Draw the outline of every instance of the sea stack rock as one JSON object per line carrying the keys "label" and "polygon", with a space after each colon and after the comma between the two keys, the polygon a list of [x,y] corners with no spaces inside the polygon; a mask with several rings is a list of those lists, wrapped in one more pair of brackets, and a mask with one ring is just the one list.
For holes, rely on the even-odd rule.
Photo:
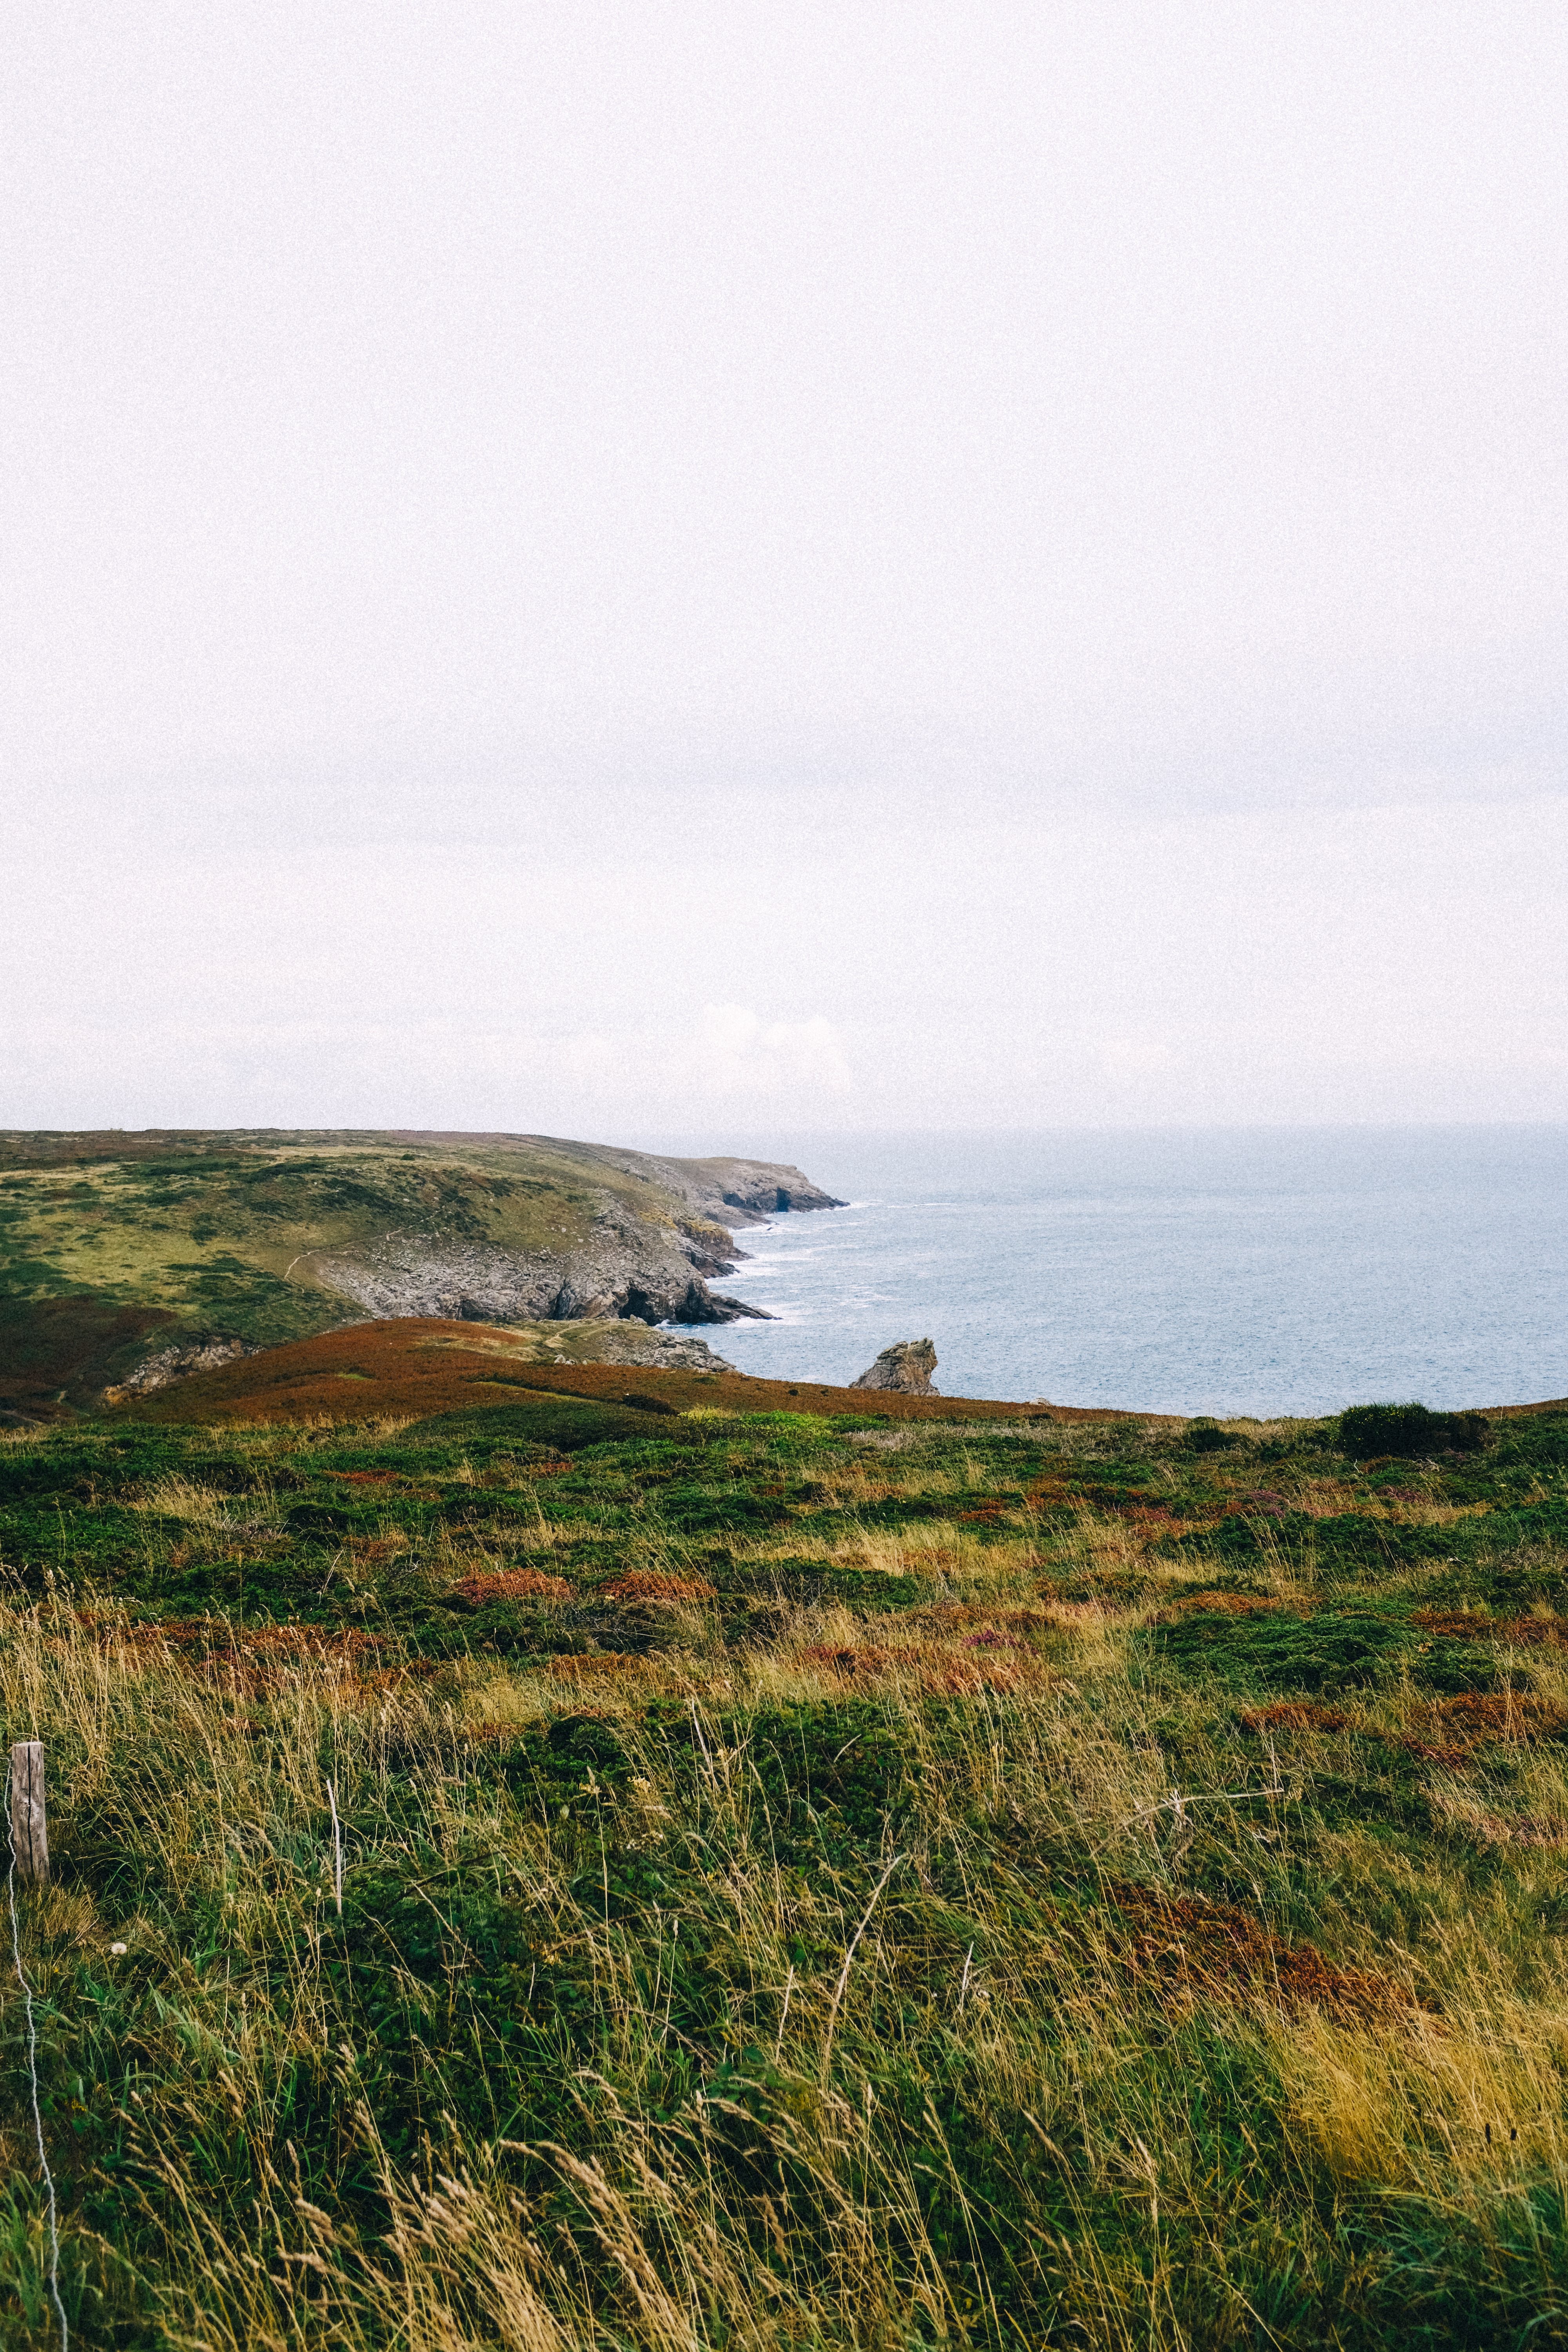
{"label": "sea stack rock", "polygon": [[881,1351],[873,1364],[849,1385],[854,1387],[920,1395],[937,1395],[931,1376],[936,1368],[937,1354],[930,1338],[894,1344]]}

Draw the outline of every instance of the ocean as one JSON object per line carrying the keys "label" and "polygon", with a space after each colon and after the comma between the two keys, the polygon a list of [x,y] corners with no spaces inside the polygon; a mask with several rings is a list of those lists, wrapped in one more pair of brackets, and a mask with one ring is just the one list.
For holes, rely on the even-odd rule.
{"label": "ocean", "polygon": [[743,1371],[765,1377],[847,1381],[891,1341],[931,1337],[939,1356],[936,1386],[945,1393],[1184,1413],[1320,1415],[1357,1402],[1418,1399],[1436,1409],[1532,1401],[1568,1394],[1568,1128],[1509,1128],[658,1138],[651,1148],[788,1160],[850,1205],[837,1212],[784,1215],[737,1236],[748,1257],[716,1286],[767,1309],[776,1321],[731,1325],[703,1335]]}

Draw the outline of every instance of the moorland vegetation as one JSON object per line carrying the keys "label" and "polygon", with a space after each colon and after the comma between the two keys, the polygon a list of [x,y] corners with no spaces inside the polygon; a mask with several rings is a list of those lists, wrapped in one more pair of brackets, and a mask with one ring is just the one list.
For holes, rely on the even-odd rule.
{"label": "moorland vegetation", "polygon": [[[393,1412],[367,1377],[328,1413],[233,1366],[224,1413],[163,1399],[0,1441],[0,1678],[9,1734],[47,1743],[55,1881],[18,1897],[22,1952],[35,1986],[42,2126],[59,2190],[59,2288],[77,2342],[132,2348],[707,2348],[1568,2345],[1568,1408],[1396,1428],[1367,1454],[1361,1423],[1178,1423],[969,1407],[606,1368]],[[48,2223],[33,2146],[23,2007],[5,2000],[0,2343],[49,2341]]]}

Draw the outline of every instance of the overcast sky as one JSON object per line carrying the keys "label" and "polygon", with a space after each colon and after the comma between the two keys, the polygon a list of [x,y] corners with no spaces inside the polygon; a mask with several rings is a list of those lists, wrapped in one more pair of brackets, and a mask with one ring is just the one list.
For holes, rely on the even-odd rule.
{"label": "overcast sky", "polygon": [[923,1127],[1568,1118],[1568,738],[1567,17],[1560,5],[1089,5],[753,0],[100,6],[10,9],[0,160],[5,787],[0,1125],[425,1124],[620,1136]]}

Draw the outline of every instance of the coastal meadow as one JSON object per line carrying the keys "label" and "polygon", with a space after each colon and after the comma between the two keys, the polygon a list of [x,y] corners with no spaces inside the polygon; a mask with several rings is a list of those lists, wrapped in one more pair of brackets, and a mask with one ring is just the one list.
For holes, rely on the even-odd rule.
{"label": "coastal meadow", "polygon": [[[695,1405],[675,1377],[638,1371],[644,1410],[586,1404],[542,1433],[529,1408],[199,1426],[126,1413],[0,1442],[0,1680],[9,1735],[46,1743],[54,1882],[16,1896],[36,2011],[43,2135],[59,2191],[59,2288],[77,2341],[125,2347],[857,2347],[1545,2346],[1567,2342],[1568,1809],[1568,1412],[1406,1431],[1384,1455],[1336,1423],[911,1417],[876,1397],[836,1413]],[[56,2329],[18,1989],[5,2003],[0,2341],[34,2347]]]}

